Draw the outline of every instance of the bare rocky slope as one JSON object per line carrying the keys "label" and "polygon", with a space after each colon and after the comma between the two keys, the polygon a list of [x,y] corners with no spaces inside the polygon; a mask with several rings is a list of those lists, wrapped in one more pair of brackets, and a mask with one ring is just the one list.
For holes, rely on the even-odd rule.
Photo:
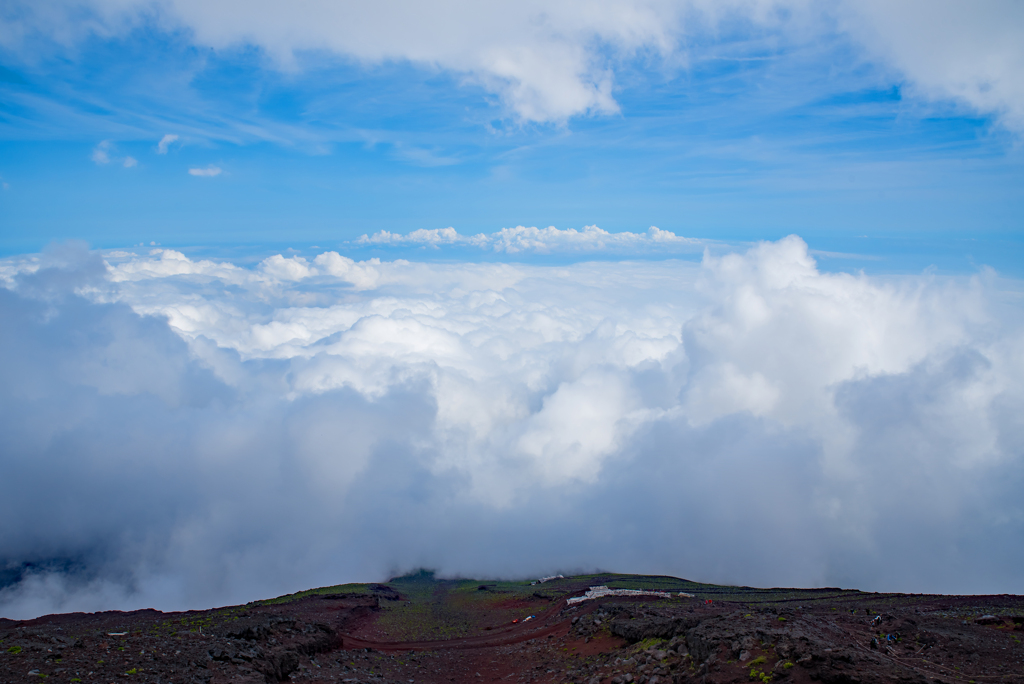
{"label": "bare rocky slope", "polygon": [[[183,613],[143,611],[53,615],[27,621],[0,620],[0,682],[23,683],[47,678],[49,684],[221,684],[249,682],[322,681],[354,683],[549,682],[599,684],[659,684],[687,682],[1024,682],[1024,597],[878,594],[832,589],[758,589],[702,585],[675,578],[609,574],[555,579],[544,583],[441,580],[422,572],[385,583],[329,587],[245,605]],[[569,605],[567,600],[597,586],[670,592],[670,596],[608,596]]]}

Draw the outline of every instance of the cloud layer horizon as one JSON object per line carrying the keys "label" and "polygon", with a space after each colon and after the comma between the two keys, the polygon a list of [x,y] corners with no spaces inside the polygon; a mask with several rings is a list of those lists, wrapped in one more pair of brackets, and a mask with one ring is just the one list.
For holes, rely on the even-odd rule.
{"label": "cloud layer horizon", "polygon": [[174,250],[98,254],[75,244],[58,245],[41,256],[0,261],[0,429],[7,453],[0,488],[0,617],[25,618],[51,612],[146,607],[180,609],[237,603],[322,585],[377,579],[422,566],[448,576],[523,577],[597,569],[679,575],[693,580],[765,586],[840,586],[870,590],[956,593],[1021,592],[1024,464],[1024,331],[1019,284],[985,270],[972,277],[881,277],[820,272],[802,239],[792,236],[703,260],[536,265],[353,260],[331,251],[309,259],[277,254],[248,269],[225,261],[193,260]]}

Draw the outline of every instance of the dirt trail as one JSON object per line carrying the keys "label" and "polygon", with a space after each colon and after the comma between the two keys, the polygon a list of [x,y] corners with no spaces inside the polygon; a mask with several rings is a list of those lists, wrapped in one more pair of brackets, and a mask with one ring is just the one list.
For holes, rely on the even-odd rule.
{"label": "dirt trail", "polygon": [[493,647],[510,645],[550,636],[567,636],[572,621],[568,618],[552,622],[552,618],[556,617],[567,605],[563,599],[528,622],[513,625],[482,635],[441,640],[413,641],[384,641],[364,639],[352,634],[341,634],[341,648],[349,650],[370,648],[380,651],[423,651],[445,649],[460,649]]}
{"label": "dirt trail", "polygon": [[340,648],[349,649],[370,648],[381,651],[460,649],[505,646],[545,637],[549,635],[564,636],[569,633],[569,619],[559,623],[529,632],[500,635],[487,635],[449,639],[450,640],[392,642],[370,641],[347,635],[342,635]]}

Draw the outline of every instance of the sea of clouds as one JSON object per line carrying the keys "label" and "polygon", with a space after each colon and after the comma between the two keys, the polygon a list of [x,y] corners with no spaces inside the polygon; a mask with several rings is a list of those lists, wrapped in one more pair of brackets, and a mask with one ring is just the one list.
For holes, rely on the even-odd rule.
{"label": "sea of clouds", "polygon": [[972,277],[876,276],[820,272],[802,239],[794,236],[693,262],[669,260],[538,265],[352,260],[330,250],[312,257],[275,255],[252,267],[191,258],[172,250],[98,253],[72,243],[0,262],[0,616],[23,618],[56,611],[148,607],[171,609],[230,604],[338,582],[376,580],[423,565],[450,576],[526,577],[593,569],[670,574],[699,580],[757,585],[841,586],[919,592],[1024,592],[1024,301],[1021,284],[984,269]]}

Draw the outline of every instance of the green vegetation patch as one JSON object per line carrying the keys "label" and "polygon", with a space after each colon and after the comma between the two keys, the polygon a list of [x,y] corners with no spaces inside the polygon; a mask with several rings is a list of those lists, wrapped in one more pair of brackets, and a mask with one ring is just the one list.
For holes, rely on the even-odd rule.
{"label": "green vegetation patch", "polygon": [[383,600],[379,602],[382,612],[375,622],[388,641],[416,641],[459,638],[481,634],[488,629],[496,629],[541,612],[555,599],[564,595],[570,587],[557,588],[552,586],[557,581],[533,585],[528,581],[496,581],[469,579],[437,579],[432,571],[423,569],[391,580],[383,585],[399,593],[402,600]]}
{"label": "green vegetation patch", "polygon": [[430,584],[419,582],[393,586],[407,599],[402,601],[381,601],[383,612],[376,621],[377,627],[383,631],[389,641],[410,641],[461,638],[475,634],[471,611],[466,611],[465,601],[454,600],[443,584]]}
{"label": "green vegetation patch", "polygon": [[286,604],[309,596],[343,594],[370,594],[370,584],[345,584],[311,589],[270,599],[252,602],[246,605],[261,605],[259,606]]}
{"label": "green vegetation patch", "polygon": [[644,651],[650,648],[658,646],[661,644],[665,643],[665,639],[653,637],[649,637],[635,644],[632,650],[636,652]]}

